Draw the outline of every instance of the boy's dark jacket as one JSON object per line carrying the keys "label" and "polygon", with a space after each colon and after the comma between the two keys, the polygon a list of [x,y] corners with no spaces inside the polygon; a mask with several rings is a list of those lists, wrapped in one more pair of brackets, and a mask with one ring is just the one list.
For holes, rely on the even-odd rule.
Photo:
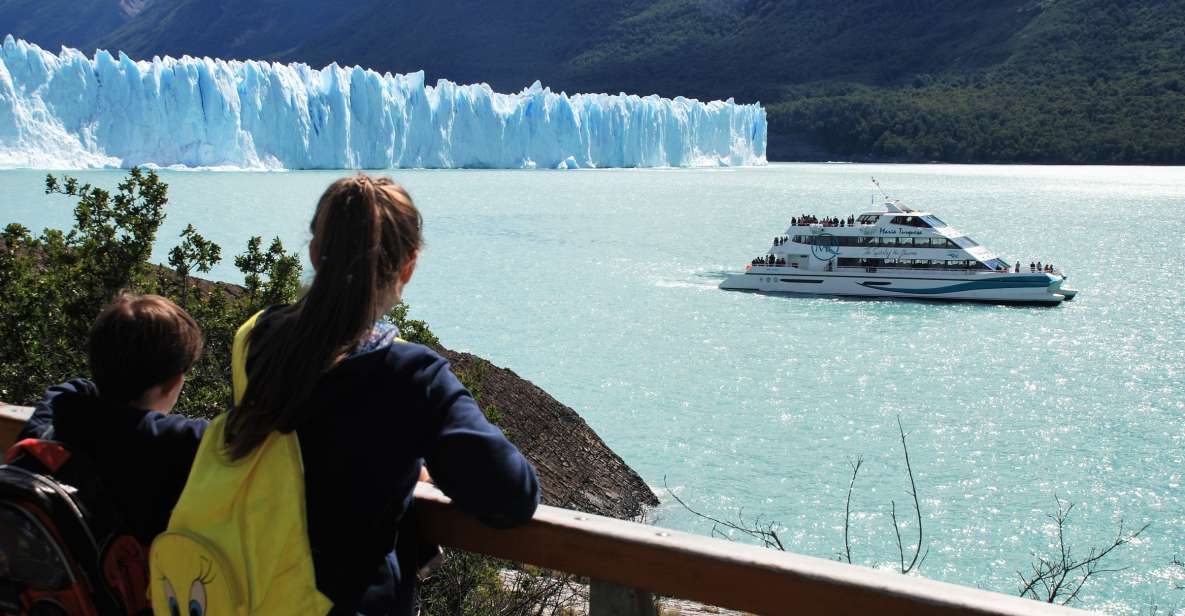
{"label": "boy's dark jacket", "polygon": [[[322,376],[309,403],[325,410],[297,429],[305,474],[308,526],[318,589],[334,602],[334,614],[413,614],[415,547],[397,528],[410,508],[421,465],[426,461],[435,483],[460,507],[494,528],[529,522],[539,502],[540,488],[533,467],[496,427],[490,424],[443,357],[425,346],[399,342],[351,356]],[[49,389],[21,436],[36,436],[52,422],[57,439],[88,453],[123,507],[136,514],[137,533],[145,543],[164,530],[189,473],[206,421],[128,408],[108,408],[99,400],[96,387],[88,381],[76,380]],[[392,551],[398,539],[399,557]]]}
{"label": "boy's dark jacket", "polygon": [[168,520],[185,484],[199,444],[207,426],[207,421],[139,409],[124,405],[110,405],[102,401],[94,383],[84,379],[76,379],[50,388],[23,429],[20,438],[41,438],[52,425],[52,438],[66,444],[68,448],[84,455],[89,459],[128,526],[127,530],[146,546],[167,527]]}

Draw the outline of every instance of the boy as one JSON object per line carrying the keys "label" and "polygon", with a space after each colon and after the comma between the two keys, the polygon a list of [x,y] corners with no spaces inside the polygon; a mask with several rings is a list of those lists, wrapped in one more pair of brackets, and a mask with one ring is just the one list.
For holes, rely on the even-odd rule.
{"label": "boy", "polygon": [[168,299],[154,295],[122,295],[105,308],[89,330],[88,356],[93,382],[79,378],[50,388],[23,429],[20,438],[50,438],[87,457],[128,526],[126,530],[147,547],[166,526],[185,483],[208,421],[168,415],[176,404],[188,370],[201,355],[203,343],[200,328],[189,314]]}

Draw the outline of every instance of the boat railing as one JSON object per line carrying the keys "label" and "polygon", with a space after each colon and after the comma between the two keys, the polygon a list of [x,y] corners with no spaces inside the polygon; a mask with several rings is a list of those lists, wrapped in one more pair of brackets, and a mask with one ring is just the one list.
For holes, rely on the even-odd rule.
{"label": "boat railing", "polygon": [[887,270],[892,271],[935,272],[946,272],[964,275],[981,274],[1011,274],[1016,273],[1011,270],[996,270],[973,268],[924,267],[896,266],[837,266],[831,271],[856,272],[875,272]]}
{"label": "boat railing", "polygon": [[811,272],[850,272],[873,273],[884,271],[898,272],[903,271],[913,271],[946,272],[966,275],[977,274],[1024,274],[1045,273],[1047,272],[1030,272],[1023,269],[1020,273],[1012,270],[997,270],[962,268],[932,267],[888,266],[837,266],[829,270],[810,270],[798,267],[790,263],[782,264],[763,264],[757,263],[750,266],[755,267],[762,267]]}
{"label": "boat railing", "polygon": [[[1088,612],[998,593],[696,535],[554,507],[540,506],[532,521],[518,529],[498,530],[487,528],[452,504],[450,500],[430,484],[420,484],[414,493],[421,541],[572,574],[589,580],[589,616],[653,616],[657,614],[655,595],[686,599],[718,607],[768,615],[907,615],[924,616],[957,615],[1071,616]],[[32,409],[0,405],[0,448],[6,449],[13,442]]]}

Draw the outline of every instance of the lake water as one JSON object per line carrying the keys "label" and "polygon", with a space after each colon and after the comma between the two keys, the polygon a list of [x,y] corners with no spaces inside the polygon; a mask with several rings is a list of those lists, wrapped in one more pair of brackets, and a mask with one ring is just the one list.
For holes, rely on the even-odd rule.
{"label": "lake water", "polygon": [[[1185,607],[1182,574],[1170,561],[1185,554],[1185,296],[1180,275],[1185,266],[1185,169],[1125,168],[775,164],[764,168],[708,170],[492,171],[396,171],[391,174],[410,189],[425,217],[427,246],[407,295],[413,316],[427,320],[447,347],[474,352],[521,374],[573,407],[664,497],[657,523],[707,534],[713,528],[672,504],[664,483],[695,508],[722,518],[756,517],[776,523],[789,550],[831,558],[843,550],[843,511],[852,458],[865,457],[853,498],[853,560],[884,567],[897,558],[888,507],[895,500],[908,542],[915,531],[896,419],[905,425],[921,503],[928,556],[920,571],[928,577],[1012,593],[1035,553],[1050,554],[1055,496],[1075,504],[1067,538],[1080,555],[1113,537],[1120,523],[1153,526],[1107,563],[1124,571],[1095,577],[1086,588],[1084,605],[1124,614]],[[872,176],[907,205],[931,211],[1011,261],[1054,261],[1081,292],[1076,301],[1054,308],[776,297],[719,291],[724,274],[739,271],[800,213],[846,216],[869,208]],[[165,173],[173,196],[158,252],[160,259],[187,222],[222,245],[226,260],[211,276],[239,281],[230,259],[252,234],[281,237],[289,248],[306,250],[308,220],[320,190],[341,173]],[[17,221],[34,228],[69,224],[70,202],[41,194],[44,172],[3,170],[0,174],[0,222]],[[86,181],[115,185],[120,171],[75,173]]]}

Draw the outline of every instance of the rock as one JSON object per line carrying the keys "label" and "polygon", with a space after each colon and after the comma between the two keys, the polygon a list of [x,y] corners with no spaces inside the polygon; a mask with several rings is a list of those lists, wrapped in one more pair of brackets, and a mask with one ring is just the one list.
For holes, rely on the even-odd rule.
{"label": "rock", "polygon": [[438,349],[451,362],[454,369],[473,390],[484,410],[535,466],[542,485],[544,504],[623,519],[637,519],[647,506],[658,505],[658,499],[639,475],[602,441],[592,429],[574,410],[558,401],[546,392],[508,369],[498,367],[479,357],[466,353]]}

